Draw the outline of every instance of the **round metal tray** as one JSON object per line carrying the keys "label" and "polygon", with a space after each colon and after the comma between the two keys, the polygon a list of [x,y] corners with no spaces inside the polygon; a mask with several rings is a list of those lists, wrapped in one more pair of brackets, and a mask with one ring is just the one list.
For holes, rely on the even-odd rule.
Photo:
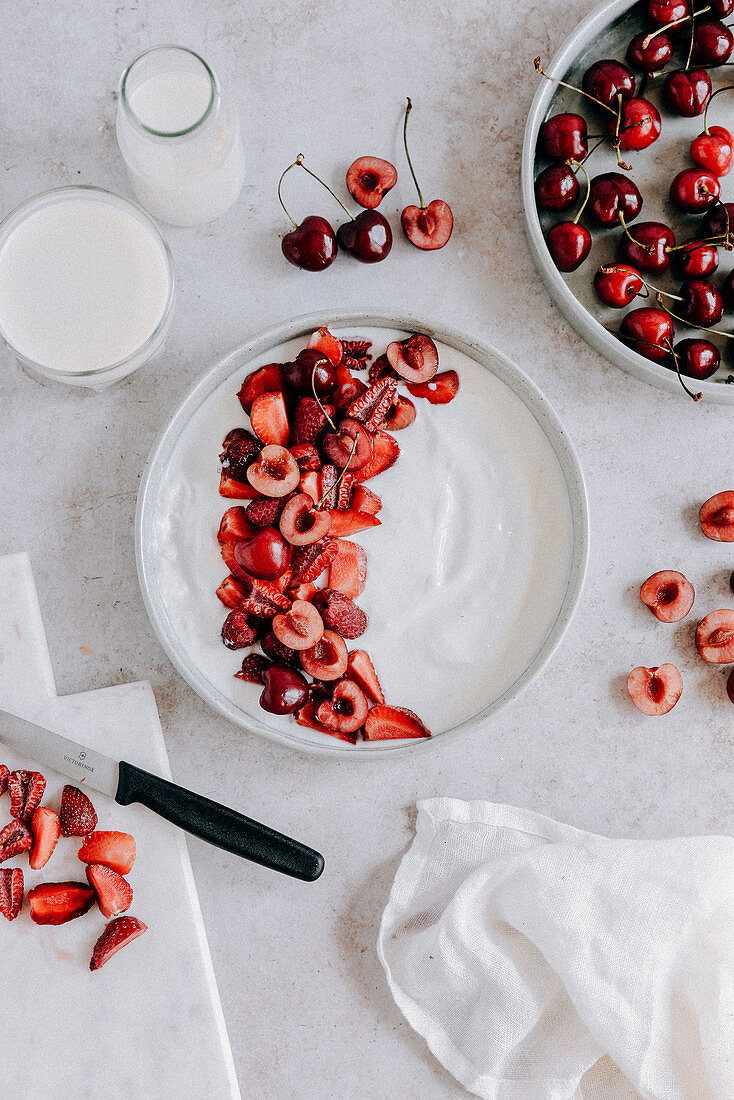
{"label": "round metal tray", "polygon": [[[618,329],[624,311],[605,308],[594,295],[592,280],[598,266],[615,258],[614,240],[619,230],[594,230],[591,254],[576,272],[564,275],[553,265],[543,234],[563,214],[539,214],[534,195],[534,179],[538,171],[536,151],[539,128],[547,116],[564,110],[580,113],[588,120],[590,132],[597,132],[594,107],[582,97],[540,76],[528,75],[539,82],[527,120],[522,153],[521,182],[526,231],[531,255],[550,295],[566,319],[593,348],[633,376],[685,398],[675,372],[650,361],[623,344],[610,330]],[[693,164],[688,155],[689,142],[702,128],[702,118],[678,119],[662,108],[662,133],[657,142],[643,152],[623,154],[634,167],[631,176],[643,195],[644,207],[637,220],[660,220],[673,225],[678,240],[683,240],[686,229],[694,236],[695,219],[672,212],[667,193],[674,174]],[[645,3],[626,0],[605,0],[574,29],[545,70],[551,75],[580,87],[583,72],[592,62],[609,56],[624,61],[627,46],[632,36],[646,27]],[[734,404],[734,385],[725,384],[730,371],[724,364],[711,380],[690,383],[708,401]],[[616,170],[616,159],[610,147],[601,146],[588,161],[590,175]],[[644,94],[660,108],[660,80],[648,84]],[[720,266],[716,278],[731,268],[732,258],[720,248]],[[664,290],[674,290],[675,283],[668,272],[664,277],[652,279]],[[726,71],[710,70],[715,87],[727,84]],[[732,354],[731,341],[721,340],[722,362]],[[727,200],[727,188],[732,189],[729,176],[722,181],[722,199]],[[723,117],[715,105],[708,118],[711,123]],[[637,298],[630,308],[652,303]],[[724,319],[733,328],[731,314]]]}
{"label": "round metal tray", "polygon": [[[334,757],[373,758],[382,754],[421,751],[476,728],[512,699],[536,676],[558,645],[572,617],[582,589],[588,553],[588,511],[583,478],[576,453],[556,415],[535,385],[508,359],[493,348],[449,328],[432,326],[420,318],[382,314],[330,313],[300,317],[268,330],[240,345],[211,368],[189,392],[163,428],[150,453],[143,475],[139,492],[135,528],[138,575],[146,609],[159,640],[174,666],[199,696],[235,724],[296,749]],[[247,369],[272,358],[271,351],[284,342],[309,335],[327,322],[337,334],[358,335],[366,328],[398,330],[406,334],[421,331],[466,355],[489,371],[521,401],[545,436],[557,458],[567,492],[572,529],[571,558],[566,590],[556,619],[521,675],[483,710],[466,721],[425,741],[361,742],[355,748],[289,721],[276,728],[247,710],[211,680],[192,655],[176,629],[165,596],[163,555],[167,554],[175,561],[178,549],[161,536],[161,517],[181,468],[172,459],[188,425],[213,394],[216,408],[223,385],[234,395]],[[217,448],[221,438],[214,438],[211,445]],[[206,629],[196,620],[194,630]],[[211,589],[212,605],[219,607]]]}

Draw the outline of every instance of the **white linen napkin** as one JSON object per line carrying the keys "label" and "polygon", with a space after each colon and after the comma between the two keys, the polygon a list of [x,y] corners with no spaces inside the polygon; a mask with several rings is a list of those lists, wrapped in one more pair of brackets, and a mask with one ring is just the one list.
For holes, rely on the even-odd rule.
{"label": "white linen napkin", "polygon": [[658,1100],[732,1100],[734,1096],[734,838],[718,836],[656,840],[612,840],[572,828],[530,811],[497,804],[440,798],[419,802],[415,840],[400,864],[379,931],[378,952],[397,1005],[437,1058],[471,1092],[488,1100],[624,1100],[638,1096]]}

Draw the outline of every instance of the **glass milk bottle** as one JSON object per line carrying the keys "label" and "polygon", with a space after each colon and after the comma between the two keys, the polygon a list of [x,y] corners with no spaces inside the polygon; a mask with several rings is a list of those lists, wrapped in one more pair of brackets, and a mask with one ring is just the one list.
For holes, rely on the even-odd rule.
{"label": "glass milk bottle", "polygon": [[140,203],[156,218],[173,225],[190,226],[211,221],[225,212],[237,200],[244,178],[245,165],[236,110],[221,93],[216,77],[204,60],[192,51],[178,46],[159,46],[144,52],[129,65],[121,78],[117,118],[117,139],[136,195]]}

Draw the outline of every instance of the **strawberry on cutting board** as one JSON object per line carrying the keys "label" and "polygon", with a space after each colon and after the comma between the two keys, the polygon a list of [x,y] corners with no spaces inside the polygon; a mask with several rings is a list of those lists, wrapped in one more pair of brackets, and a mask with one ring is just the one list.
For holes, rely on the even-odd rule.
{"label": "strawberry on cutting board", "polygon": [[129,909],[133,899],[133,889],[124,877],[109,867],[101,864],[89,864],[86,869],[87,879],[97,895],[98,904],[101,912],[106,918],[115,917]]}
{"label": "strawberry on cutting board", "polygon": [[63,790],[59,816],[62,835],[66,837],[77,836],[84,836],[94,831],[98,822],[98,818],[92,802],[86,794],[74,786],[67,784]]}
{"label": "strawberry on cutting board", "polygon": [[102,864],[123,875],[128,874],[134,865],[136,854],[136,847],[134,838],[129,834],[116,831],[96,831],[86,836],[78,853],[79,860],[88,864]]}
{"label": "strawberry on cutting board", "polygon": [[89,886],[79,882],[66,881],[62,882],[40,884],[28,892],[31,919],[38,924],[60,925],[79,917],[90,909],[95,899],[95,891]]}
{"label": "strawberry on cutting board", "polygon": [[0,913],[9,921],[15,920],[22,908],[24,885],[23,871],[19,868],[0,868]]}
{"label": "strawberry on cutting board", "polygon": [[29,857],[29,864],[32,870],[39,870],[47,864],[57,845],[61,832],[61,823],[57,814],[48,807],[41,806],[35,810],[31,823],[31,831],[33,835],[33,842]]}
{"label": "strawberry on cutting board", "polygon": [[115,954],[124,947],[147,931],[147,926],[136,917],[128,916],[121,916],[111,921],[106,927],[95,945],[90,963],[90,971],[98,970]]}

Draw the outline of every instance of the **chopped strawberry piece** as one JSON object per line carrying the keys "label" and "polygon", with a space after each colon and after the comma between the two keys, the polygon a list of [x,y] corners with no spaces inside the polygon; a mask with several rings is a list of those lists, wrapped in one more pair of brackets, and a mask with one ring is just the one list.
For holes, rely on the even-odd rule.
{"label": "chopped strawberry piece", "polygon": [[317,590],[316,585],[310,582],[304,582],[295,587],[292,587],[287,590],[287,594],[293,601],[298,600],[311,601]]}
{"label": "chopped strawberry piece", "polygon": [[284,664],[290,667],[299,667],[300,663],[300,657],[298,652],[286,645],[277,638],[274,632],[270,630],[262,637],[261,644],[264,653],[274,662],[278,664]]}
{"label": "chopped strawberry piece", "polygon": [[234,674],[235,677],[244,681],[259,684],[264,684],[263,673],[272,666],[272,662],[265,657],[259,654],[250,654],[243,659],[241,669]]}
{"label": "chopped strawberry piece", "polygon": [[290,430],[283,392],[261,394],[254,399],[250,412],[250,417],[253,430],[263,444],[287,447],[290,437]]}
{"label": "chopped strawberry piece", "polygon": [[328,329],[324,327],[319,329],[309,338],[308,348],[315,348],[324,354],[331,362],[334,366],[338,366],[342,359],[343,355],[343,350],[341,342],[330,333]]}
{"label": "chopped strawberry piece", "polygon": [[280,517],[285,506],[295,493],[291,493],[286,496],[272,499],[260,498],[251,502],[245,509],[248,520],[257,528],[272,526],[277,526]]}
{"label": "chopped strawberry piece", "polygon": [[358,484],[354,487],[350,503],[351,510],[355,512],[365,513],[376,515],[382,509],[382,502],[380,497],[362,484]]}
{"label": "chopped strawberry piece", "polygon": [[395,403],[388,412],[383,425],[385,429],[391,432],[404,429],[412,424],[416,416],[416,410],[412,401],[402,395],[398,395]]}
{"label": "chopped strawberry piece", "polygon": [[216,590],[216,594],[223,604],[228,607],[233,608],[241,607],[245,598],[245,592],[243,586],[232,576],[228,576]]}
{"label": "chopped strawberry piece", "polygon": [[265,393],[283,391],[284,385],[282,369],[282,364],[274,363],[259,368],[246,377],[237,396],[245,412],[249,415],[253,403],[256,397]]}
{"label": "chopped strawberry piece", "polygon": [[232,650],[240,650],[256,643],[262,631],[262,620],[256,618],[241,608],[232,609],[223,623],[221,634],[223,645]]}
{"label": "chopped strawberry piece", "polygon": [[0,864],[31,848],[33,840],[32,834],[26,823],[14,819],[5,826],[0,833]]}
{"label": "chopped strawberry piece", "polygon": [[319,723],[316,719],[314,701],[310,698],[305,705],[294,714],[297,723],[301,725],[321,732],[354,745],[356,744],[357,740],[356,734],[328,728]]}
{"label": "chopped strawberry piece", "polygon": [[86,869],[87,880],[96,893],[100,910],[105,918],[116,917],[129,909],[133,899],[133,889],[123,876],[103,864],[89,864]]}
{"label": "chopped strawberry piece", "polygon": [[396,440],[388,432],[378,428],[373,437],[373,453],[364,466],[357,470],[355,476],[357,481],[363,482],[377,475],[394,464],[399,456],[400,448]]}
{"label": "chopped strawberry piece", "polygon": [[397,398],[397,382],[394,378],[385,377],[375,382],[359,397],[347,407],[347,416],[362,423],[370,430],[374,430],[381,425]]}
{"label": "chopped strawberry piece", "polygon": [[28,894],[31,919],[37,924],[60,925],[79,917],[90,909],[95,899],[95,891],[87,885],[79,882],[66,881],[54,883],[43,883],[33,888]]}
{"label": "chopped strawberry piece", "polygon": [[[265,580],[250,577],[245,585],[245,598],[242,606],[253,614],[263,617],[270,617],[271,613],[268,605],[274,606],[276,610],[288,610],[292,602],[273,584]],[[255,606],[264,608],[262,610],[255,610]]]}
{"label": "chopped strawberry piece", "polygon": [[22,908],[24,888],[24,878],[22,868],[2,868],[0,872],[0,913],[9,921],[13,921],[19,914]]}
{"label": "chopped strawberry piece", "polygon": [[432,735],[416,714],[407,708],[378,704],[371,709],[365,721],[364,729],[366,740],[378,740],[412,738],[427,738]]}
{"label": "chopped strawberry piece", "polygon": [[98,822],[98,818],[92,802],[84,792],[71,785],[66,785],[63,790],[59,816],[61,825],[61,832],[64,837],[79,836],[84,836],[94,831]]}
{"label": "chopped strawberry piece", "polygon": [[336,468],[333,464],[327,463],[322,468],[319,477],[319,500],[323,500],[323,506],[330,509],[337,507],[337,493],[333,492],[338,476],[338,472]]}
{"label": "chopped strawberry piece", "polygon": [[299,492],[309,495],[316,504],[320,500],[319,488],[319,473],[315,471],[311,471],[302,475],[299,482]]}
{"label": "chopped strawberry piece", "polygon": [[333,417],[335,409],[333,404],[325,404],[321,406],[313,397],[302,397],[295,408],[294,419],[293,440],[296,445],[304,443],[315,443],[328,425],[327,415]]}
{"label": "chopped strawberry piece", "polygon": [[10,772],[8,767],[5,765],[0,765],[0,797],[4,794],[7,789]]}
{"label": "chopped strawberry piece", "polygon": [[320,613],[325,626],[329,629],[337,632],[345,639],[352,640],[362,635],[368,626],[368,618],[365,612],[357,606],[351,598],[336,590],[328,587],[317,592],[313,599],[313,603]]}
{"label": "chopped strawberry piece", "polygon": [[331,520],[330,535],[336,537],[348,536],[381,524],[381,520],[376,516],[369,513],[360,513],[350,509],[346,511],[330,510]]}
{"label": "chopped strawberry piece", "polygon": [[338,510],[345,511],[350,508],[351,497],[354,485],[354,476],[346,472],[341,479],[338,486],[336,507]]}
{"label": "chopped strawberry piece", "polygon": [[239,563],[236,557],[235,551],[236,543],[230,542],[226,542],[220,545],[220,552],[223,560],[229,571],[236,579],[242,583],[247,583],[249,580],[249,576]]}
{"label": "chopped strawberry piece", "polygon": [[147,926],[136,917],[122,916],[114,919],[107,925],[94,947],[89,970],[98,970],[115,954],[125,946],[143,934],[147,930]]}
{"label": "chopped strawberry piece", "polygon": [[[363,394],[367,391],[367,385],[361,379],[353,378],[345,367],[339,367],[340,379],[337,388],[330,397],[337,413],[343,415],[346,409]],[[344,377],[341,377],[343,371]]]}
{"label": "chopped strawberry piece", "polygon": [[31,824],[31,829],[33,836],[33,843],[30,851],[29,862],[31,869],[38,870],[45,866],[48,862],[55,849],[61,833],[61,823],[58,815],[50,808],[41,806],[35,810]]}
{"label": "chopped strawberry piece", "polygon": [[290,448],[291,453],[296,460],[300,470],[304,472],[320,470],[322,464],[320,455],[314,444],[310,443],[299,443]]}
{"label": "chopped strawberry piece", "polygon": [[233,499],[243,499],[254,500],[259,494],[249,483],[238,481],[230,477],[222,470],[220,477],[220,481],[219,492],[221,496]]}
{"label": "chopped strawberry piece", "polygon": [[426,399],[432,404],[444,404],[450,402],[457,394],[459,387],[459,378],[455,369],[436,374],[427,382],[417,383],[407,382],[407,388],[413,396]]}
{"label": "chopped strawberry piece", "polygon": [[354,682],[348,679],[343,679],[336,683],[330,699],[326,699],[317,705],[315,711],[316,720],[329,729],[345,733],[356,733],[364,723],[368,713],[368,702],[361,688]]}
{"label": "chopped strawberry piece", "polygon": [[136,847],[134,838],[130,834],[114,831],[97,831],[86,836],[78,853],[78,858],[86,864],[101,863],[124,876],[132,869],[136,855]]}
{"label": "chopped strawberry piece", "polygon": [[[281,593],[286,594],[288,590],[292,585],[292,569],[288,568],[282,575],[271,582]],[[292,602],[291,597],[287,598]]]}
{"label": "chopped strawberry piece", "polygon": [[382,355],[375,360],[370,366],[368,372],[369,383],[373,383],[382,378],[389,377],[397,380],[398,376],[391,366],[386,356]]}
{"label": "chopped strawberry piece", "polygon": [[11,800],[10,812],[12,817],[25,822],[29,821],[42,799],[46,786],[46,780],[39,772],[21,770],[10,773],[8,780],[8,788]]}
{"label": "chopped strawberry piece", "polygon": [[384,694],[382,689],[374,666],[366,650],[356,650],[349,653],[347,672],[347,676],[359,685],[371,701],[381,704],[385,702]]}
{"label": "chopped strawberry piece", "polygon": [[372,346],[372,342],[367,340],[342,340],[341,343],[343,355],[343,360],[351,359],[359,362],[360,367],[364,367],[366,359],[370,358],[369,350]]}
{"label": "chopped strawberry piece", "polygon": [[247,480],[247,470],[250,464],[256,460],[262,448],[262,444],[244,428],[237,428],[230,431],[223,442],[223,450],[219,457],[223,469],[228,477],[243,482]]}
{"label": "chopped strawberry piece", "polygon": [[338,551],[329,569],[329,587],[337,590],[352,598],[356,598],[363,591],[367,575],[367,557],[363,548],[350,540],[337,539]]}
{"label": "chopped strawberry piece", "polygon": [[245,507],[240,505],[230,507],[224,514],[221,521],[217,537],[220,543],[234,542],[251,538],[257,533],[255,525],[248,517],[248,513]]}
{"label": "chopped strawberry piece", "polygon": [[339,547],[336,541],[327,536],[315,542],[298,549],[295,553],[292,560],[292,573],[291,584],[294,586],[316,581],[324,570],[333,562],[337,555]]}

